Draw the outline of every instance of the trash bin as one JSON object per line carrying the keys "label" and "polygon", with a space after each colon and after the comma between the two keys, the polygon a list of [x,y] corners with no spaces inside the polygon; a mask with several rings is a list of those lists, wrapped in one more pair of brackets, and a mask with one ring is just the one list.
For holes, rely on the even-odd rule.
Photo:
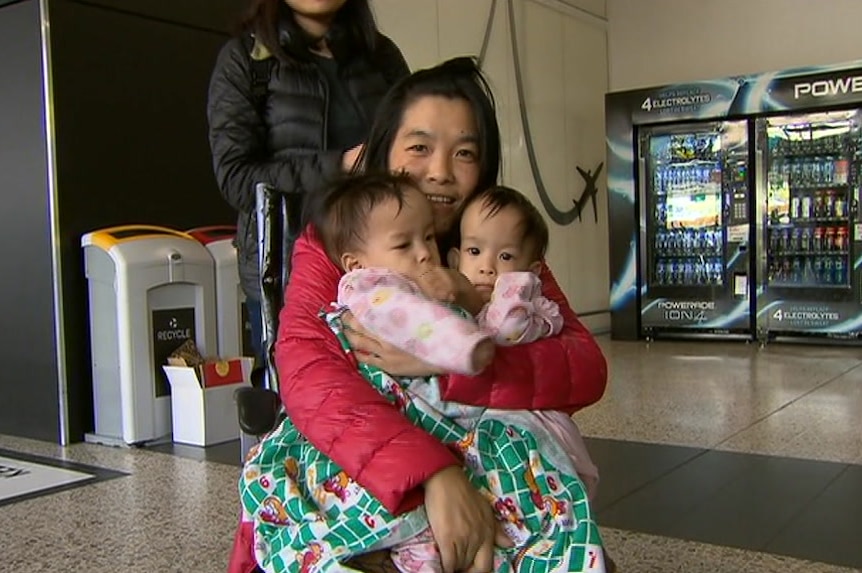
{"label": "trash bin", "polygon": [[170,386],[162,367],[170,354],[187,339],[193,339],[202,354],[206,356],[216,351],[215,293],[213,260],[206,248],[188,234],[166,228],[144,225],[130,225],[103,229],[84,235],[81,241],[85,257],[85,270],[88,282],[95,432],[85,437],[89,442],[139,444],[168,437],[171,432]]}
{"label": "trash bin", "polygon": [[221,358],[225,359],[243,356],[254,357],[254,351],[251,341],[251,331],[245,302],[246,298],[240,286],[236,248],[234,242],[236,226],[221,226],[197,227],[186,232],[205,246],[213,258],[215,267],[215,281],[218,352]]}

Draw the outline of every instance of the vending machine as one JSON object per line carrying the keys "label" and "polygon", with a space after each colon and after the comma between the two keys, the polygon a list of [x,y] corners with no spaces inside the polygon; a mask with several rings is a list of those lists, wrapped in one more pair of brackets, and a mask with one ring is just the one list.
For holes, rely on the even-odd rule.
{"label": "vending machine", "polygon": [[642,272],[640,306],[641,330],[647,338],[664,333],[747,333],[751,331],[751,310],[748,193],[748,129],[745,120],[707,124],[644,128],[640,135],[639,179],[641,219],[644,223],[646,233],[639,250]]}
{"label": "vending machine", "polygon": [[785,71],[613,93],[606,95],[611,285],[611,334],[616,340],[686,335],[737,336],[767,340],[778,337],[861,338],[862,330],[862,224],[859,218],[860,164],[862,152],[862,61],[848,64]]}
{"label": "vending machine", "polygon": [[852,110],[776,116],[757,120],[759,162],[764,166],[760,184],[766,195],[757,207],[763,210],[758,216],[763,222],[760,231],[759,242],[765,265],[759,278],[757,332],[761,339],[788,334],[828,334],[833,337],[858,335],[859,323],[860,281],[854,275],[860,264],[858,209],[859,195],[860,111]]}

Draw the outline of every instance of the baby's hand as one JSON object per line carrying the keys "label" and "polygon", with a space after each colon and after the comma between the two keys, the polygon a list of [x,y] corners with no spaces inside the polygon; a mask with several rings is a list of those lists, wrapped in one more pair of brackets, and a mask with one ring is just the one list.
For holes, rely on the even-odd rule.
{"label": "baby's hand", "polygon": [[430,298],[441,302],[452,303],[456,302],[459,292],[459,283],[451,270],[438,266],[434,266],[427,269],[414,278],[414,280],[423,293]]}

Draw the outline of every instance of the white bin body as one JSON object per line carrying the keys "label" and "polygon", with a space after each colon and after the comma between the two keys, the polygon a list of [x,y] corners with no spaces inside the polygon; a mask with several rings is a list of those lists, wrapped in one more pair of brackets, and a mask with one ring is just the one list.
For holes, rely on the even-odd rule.
{"label": "white bin body", "polygon": [[168,437],[171,432],[170,386],[162,368],[169,353],[191,337],[204,357],[216,352],[215,276],[212,257],[201,244],[180,234],[143,234],[111,243],[103,239],[107,230],[86,235],[82,238],[89,289],[92,364],[95,418],[95,440],[121,440],[127,444],[138,444]]}

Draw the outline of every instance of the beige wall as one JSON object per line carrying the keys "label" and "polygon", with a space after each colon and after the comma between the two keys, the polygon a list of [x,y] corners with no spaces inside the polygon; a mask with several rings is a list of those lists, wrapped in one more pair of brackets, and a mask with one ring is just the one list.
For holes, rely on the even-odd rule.
{"label": "beige wall", "polygon": [[[515,19],[528,116],[541,176],[550,197],[558,209],[566,212],[583,191],[583,181],[574,166],[593,169],[605,159],[603,98],[607,88],[607,70],[605,0],[515,0]],[[430,66],[451,56],[479,53],[492,0],[373,0],[380,27],[400,46],[412,69]],[[608,308],[608,259],[606,186],[603,171],[597,199],[598,223],[593,219],[592,206],[588,206],[582,220],[562,227],[547,219],[552,232],[548,262],[576,311],[585,312]],[[507,13],[507,0],[498,0],[485,68],[498,102],[504,153],[503,182],[526,193],[542,209],[530,169],[520,117]],[[607,314],[584,319],[592,329],[601,330],[608,326]]]}
{"label": "beige wall", "polygon": [[862,58],[862,36],[859,31],[862,20],[862,0],[607,0],[610,89],[614,91],[701,79],[707,79],[803,66],[843,62]]}

